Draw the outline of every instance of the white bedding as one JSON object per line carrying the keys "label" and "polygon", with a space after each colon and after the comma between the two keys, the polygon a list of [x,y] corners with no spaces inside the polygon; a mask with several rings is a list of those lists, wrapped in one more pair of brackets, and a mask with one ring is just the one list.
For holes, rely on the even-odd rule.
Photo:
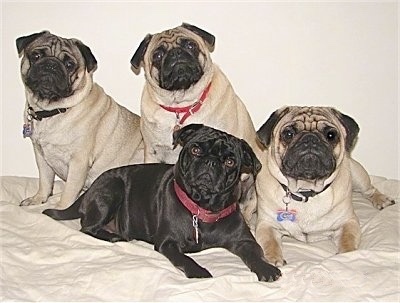
{"label": "white bedding", "polygon": [[19,177],[0,177],[0,207],[1,271],[0,300],[29,301],[229,301],[400,301],[399,211],[400,203],[400,181],[373,177],[373,183],[383,192],[395,198],[397,203],[379,212],[358,195],[354,195],[354,205],[361,222],[362,237],[360,250],[344,254],[335,254],[335,248],[329,240],[311,244],[306,244],[284,237],[283,251],[288,264],[281,269],[283,274],[280,280],[272,283],[258,282],[256,275],[249,271],[239,258],[222,249],[212,249],[190,255],[199,263],[210,271],[214,277],[209,279],[188,279],[164,257],[153,250],[152,245],[139,241],[112,243],[101,241],[79,232],[79,220],[59,222],[41,214],[42,210],[53,205],[58,198],[63,185],[59,180],[55,187],[55,194],[48,205],[28,207],[18,207],[20,201],[36,191],[38,179]]}

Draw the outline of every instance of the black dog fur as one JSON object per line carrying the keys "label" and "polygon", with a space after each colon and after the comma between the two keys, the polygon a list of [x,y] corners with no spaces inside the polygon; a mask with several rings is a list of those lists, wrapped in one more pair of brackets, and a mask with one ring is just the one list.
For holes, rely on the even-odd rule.
{"label": "black dog fur", "polygon": [[43,213],[57,220],[81,219],[81,231],[100,239],[113,242],[118,241],[142,240],[154,244],[154,248],[168,258],[174,266],[181,270],[190,278],[201,278],[212,277],[210,273],[185,254],[195,252],[214,247],[222,247],[239,256],[250,269],[255,272],[260,281],[276,281],[281,275],[280,270],[266,261],[262,249],[255,240],[238,207],[233,213],[212,223],[206,223],[198,220],[199,239],[197,244],[193,235],[192,214],[179,200],[174,189],[175,181],[197,205],[215,213],[240,200],[242,193],[240,178],[242,174],[257,174],[261,165],[250,147],[245,141],[213,128],[197,124],[191,124],[174,133],[174,144],[181,144],[183,147],[176,165],[164,164],[144,164],[125,166],[109,170],[98,177],[89,189],[65,210],[48,209]]}

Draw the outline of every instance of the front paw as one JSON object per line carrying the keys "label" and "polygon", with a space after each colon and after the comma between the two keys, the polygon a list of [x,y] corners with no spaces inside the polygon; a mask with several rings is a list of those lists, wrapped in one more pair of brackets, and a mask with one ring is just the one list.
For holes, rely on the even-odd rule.
{"label": "front paw", "polygon": [[211,278],[212,276],[209,271],[204,268],[200,266],[196,266],[192,267],[192,265],[190,268],[186,268],[183,270],[187,278]]}
{"label": "front paw", "polygon": [[379,210],[381,210],[387,207],[388,206],[395,204],[395,201],[392,199],[383,194],[378,191],[376,191],[370,198],[370,200],[374,207],[378,209]]}
{"label": "front paw", "polygon": [[282,275],[281,271],[276,267],[272,265],[265,262],[260,262],[262,263],[257,264],[256,268],[253,270],[256,274],[258,278],[259,281],[270,282],[272,282],[278,280]]}
{"label": "front paw", "polygon": [[20,204],[20,206],[38,205],[42,204],[47,202],[48,197],[36,194],[35,196],[28,198],[24,199]]}
{"label": "front paw", "polygon": [[273,245],[272,243],[266,247],[264,247],[264,256],[268,263],[278,267],[281,267],[287,264],[286,260],[283,258],[282,251],[280,247],[281,246]]}

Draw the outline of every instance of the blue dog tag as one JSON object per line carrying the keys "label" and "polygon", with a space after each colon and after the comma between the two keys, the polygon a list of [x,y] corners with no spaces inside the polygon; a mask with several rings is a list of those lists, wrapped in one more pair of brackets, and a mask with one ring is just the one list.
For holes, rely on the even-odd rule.
{"label": "blue dog tag", "polygon": [[27,123],[23,125],[23,136],[24,138],[29,137],[31,137],[33,133],[33,125],[31,123]]}
{"label": "blue dog tag", "polygon": [[277,213],[277,221],[280,222],[285,221],[289,221],[294,222],[296,219],[296,211],[294,210],[278,210]]}

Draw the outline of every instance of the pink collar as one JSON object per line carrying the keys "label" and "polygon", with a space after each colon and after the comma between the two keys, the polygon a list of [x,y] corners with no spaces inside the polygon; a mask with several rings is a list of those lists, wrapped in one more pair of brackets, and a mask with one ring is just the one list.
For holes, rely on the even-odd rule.
{"label": "pink collar", "polygon": [[195,113],[200,109],[206,98],[208,94],[209,90],[211,86],[211,81],[204,90],[199,100],[197,101],[193,104],[185,107],[171,107],[163,105],[160,104],[161,107],[166,110],[170,112],[172,112],[176,114],[178,119],[180,113],[185,113],[183,117],[179,120],[179,125],[182,125],[187,118]]}
{"label": "pink collar", "polygon": [[230,215],[235,211],[237,207],[237,203],[234,203],[217,213],[214,213],[199,206],[189,198],[189,197],[179,186],[175,180],[174,182],[174,188],[179,200],[191,213],[202,221],[206,223],[214,223],[221,219]]}

